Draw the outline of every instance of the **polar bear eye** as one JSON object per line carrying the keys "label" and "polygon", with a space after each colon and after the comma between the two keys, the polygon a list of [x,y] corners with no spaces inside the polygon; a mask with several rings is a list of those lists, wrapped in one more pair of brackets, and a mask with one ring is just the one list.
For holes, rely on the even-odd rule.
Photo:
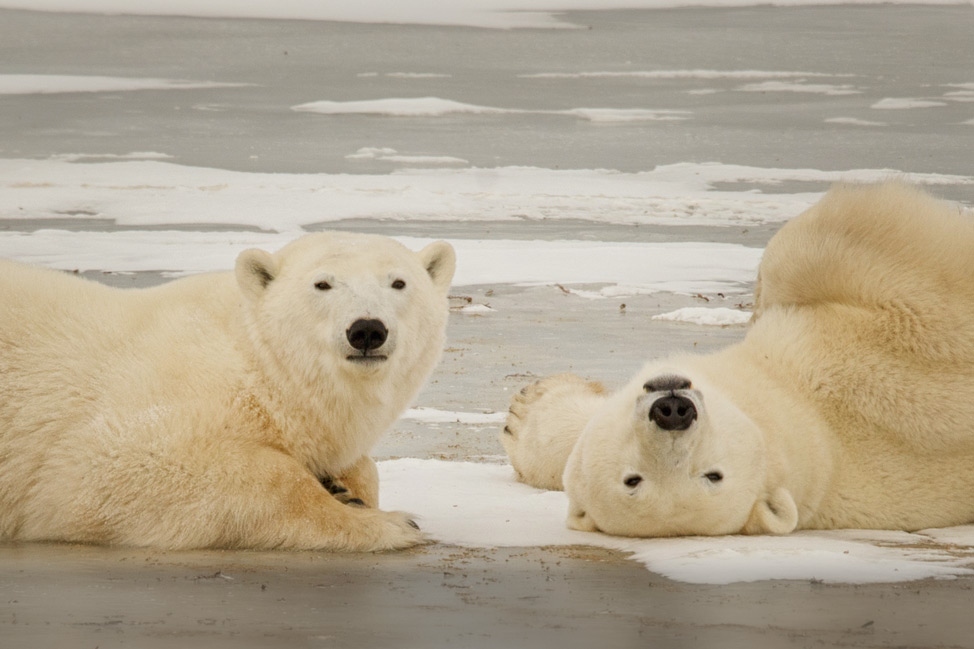
{"label": "polar bear eye", "polygon": [[404,289],[406,286],[406,282],[401,279],[397,279],[392,282],[391,286],[393,289],[400,290]]}
{"label": "polar bear eye", "polygon": [[633,488],[637,486],[642,482],[643,478],[641,476],[633,474],[625,478],[624,483],[627,487]]}
{"label": "polar bear eye", "polygon": [[712,483],[719,483],[723,478],[723,474],[718,471],[713,471],[708,473],[703,476],[707,479]]}
{"label": "polar bear eye", "polygon": [[314,284],[314,286],[317,290],[324,291],[330,290],[332,287],[328,282],[324,281],[319,281]]}

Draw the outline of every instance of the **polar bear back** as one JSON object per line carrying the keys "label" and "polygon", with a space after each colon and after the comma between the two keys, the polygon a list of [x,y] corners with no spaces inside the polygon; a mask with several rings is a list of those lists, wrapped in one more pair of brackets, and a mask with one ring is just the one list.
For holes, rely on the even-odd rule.
{"label": "polar bear back", "polygon": [[[58,377],[62,385],[85,386],[76,390],[78,397],[89,399],[127,371],[159,366],[157,362],[174,370],[209,349],[221,352],[230,344],[230,338],[220,341],[222,332],[231,333],[237,325],[231,321],[234,307],[240,300],[231,273],[204,274],[149,289],[128,290],[109,287],[62,272],[0,260],[0,299],[5,307],[0,312],[0,346],[5,373],[4,384],[9,386],[27,371],[36,379],[48,376]],[[46,382],[33,382],[31,391],[38,395],[46,390]],[[120,359],[131,359],[134,364],[127,367]],[[152,345],[139,345],[146,339],[152,340]],[[126,347],[132,354],[118,353]]]}
{"label": "polar bear back", "polygon": [[894,435],[915,449],[940,452],[973,445],[974,401],[954,396],[974,394],[974,218],[957,207],[896,183],[857,187],[837,186],[817,205],[785,226],[771,241],[760,266],[754,323],[748,342],[801,381],[804,389],[844,435]]}
{"label": "polar bear back", "polygon": [[[0,260],[0,410],[0,442],[8,458],[0,478],[0,489],[8,494],[27,489],[48,451],[105,411],[151,411],[154,404],[179,395],[220,394],[238,356],[229,352],[233,345],[229,338],[222,338],[234,296],[232,275],[228,273],[204,275],[150,289],[128,290],[113,288],[57,271]],[[221,292],[212,288],[225,285],[227,300],[212,299]],[[199,362],[205,353],[209,362]]]}
{"label": "polar bear back", "polygon": [[[876,185],[837,185],[815,206],[783,227],[771,240],[761,262],[755,298],[756,317],[773,305],[805,305],[827,303],[882,309],[897,308],[917,314],[934,314],[946,334],[962,325],[971,325],[974,307],[974,217],[953,204],[933,198],[917,188],[893,182]],[[903,335],[928,335],[930,330],[903,331]],[[936,324],[927,318],[925,326]]]}

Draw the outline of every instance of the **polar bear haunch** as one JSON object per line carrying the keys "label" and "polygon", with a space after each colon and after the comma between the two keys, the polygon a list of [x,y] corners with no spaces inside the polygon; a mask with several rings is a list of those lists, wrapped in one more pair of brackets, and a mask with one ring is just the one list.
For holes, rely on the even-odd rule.
{"label": "polar bear haunch", "polygon": [[366,550],[400,548],[423,541],[406,513],[378,511],[378,474],[367,452],[420,389],[442,353],[448,311],[446,297],[456,264],[453,249],[438,241],[416,253],[385,237],[323,232],[299,238],[275,253],[253,249],[239,254],[234,272],[197,275],[145,290],[114,289],[55,271],[0,260],[0,539],[112,543],[172,548],[225,547]]}
{"label": "polar bear haunch", "polygon": [[[558,376],[540,381],[536,399],[517,404],[518,416],[508,418],[514,432],[573,446],[562,477],[569,500],[569,527],[633,536],[713,535],[741,533],[788,533],[795,529],[870,528],[912,530],[974,522],[974,271],[974,220],[956,207],[896,182],[867,186],[836,186],[817,204],[785,226],[771,240],[760,264],[752,325],[743,341],[710,355],[685,355],[648,363],[624,388],[596,400]],[[652,413],[660,397],[689,402],[697,416]],[[584,396],[591,402],[574,420],[566,421],[563,406]],[[556,422],[551,429],[537,422]]]}

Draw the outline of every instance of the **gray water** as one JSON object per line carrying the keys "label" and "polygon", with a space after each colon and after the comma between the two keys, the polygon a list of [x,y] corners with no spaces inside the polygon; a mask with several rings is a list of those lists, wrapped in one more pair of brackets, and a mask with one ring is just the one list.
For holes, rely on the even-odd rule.
{"label": "gray water", "polygon": [[[886,96],[942,99],[951,84],[974,82],[974,7],[825,7],[576,12],[568,16],[588,28],[569,30],[495,30],[455,27],[350,24],[323,22],[72,15],[0,10],[0,73],[65,74],[171,78],[252,84],[236,88],[15,96],[0,96],[0,157],[40,157],[69,152],[120,154],[152,150],[174,156],[173,163],[249,171],[381,173],[398,168],[394,163],[345,159],[361,147],[391,147],[406,155],[453,155],[481,167],[528,165],[552,168],[607,168],[638,172],[666,163],[714,161],[755,166],[833,170],[875,168],[971,175],[972,157],[974,103],[947,100],[944,107],[881,111],[869,107]],[[293,105],[326,99],[340,101],[427,96],[507,109],[635,108],[691,111],[687,121],[596,123],[570,116],[545,114],[456,114],[439,117],[333,116],[291,111]],[[742,92],[735,89],[764,79],[524,78],[528,74],[692,69],[790,71],[852,76],[806,78],[808,84],[852,85],[862,93],[836,96],[789,92]],[[827,124],[825,118],[847,117],[888,123],[881,127]],[[388,73],[443,73],[443,78],[395,78]],[[974,200],[972,189],[953,188],[952,197]]]}

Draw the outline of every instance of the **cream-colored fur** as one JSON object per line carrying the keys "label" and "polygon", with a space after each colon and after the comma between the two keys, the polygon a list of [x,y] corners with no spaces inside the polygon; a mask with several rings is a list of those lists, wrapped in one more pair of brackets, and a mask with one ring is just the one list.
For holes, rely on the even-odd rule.
{"label": "cream-colored fur", "polygon": [[[8,540],[52,540],[181,548],[222,547],[376,550],[406,547],[424,539],[406,513],[378,511],[377,473],[368,451],[415,395],[441,355],[448,311],[446,297],[455,266],[453,248],[439,241],[416,253],[385,237],[332,233],[303,236],[274,254],[252,249],[240,254],[234,272],[198,275],[145,290],[117,290],[59,272],[0,261],[0,538]],[[351,345],[346,332],[356,319],[380,319],[388,329],[388,339],[367,358]],[[344,505],[321,485],[325,477],[341,484],[370,508]]]}
{"label": "cream-colored fur", "polygon": [[[604,402],[605,387],[596,382],[588,382],[572,374],[559,374],[538,381],[524,388],[512,398],[507,421],[500,438],[520,481],[542,489],[563,490],[562,475],[569,455],[584,426]],[[557,404],[554,408],[546,407],[548,403]]]}
{"label": "cream-colored fur", "polygon": [[[974,286],[974,219],[957,207],[895,182],[872,186],[837,186],[812,208],[785,226],[770,242],[760,266],[754,320],[744,342],[707,356],[680,356],[646,365],[628,385],[608,398],[586,426],[567,463],[564,479],[570,502],[569,527],[635,536],[746,533],[786,533],[795,529],[868,528],[912,530],[974,522]],[[647,414],[657,399],[669,396],[692,403],[697,415],[686,430],[665,429]],[[658,391],[660,380],[674,377],[685,380]],[[544,421],[542,411],[525,415]],[[559,403],[548,402],[544,408],[558,410]],[[567,391],[561,397],[568,402],[576,397]],[[579,426],[560,422],[562,430]]]}

